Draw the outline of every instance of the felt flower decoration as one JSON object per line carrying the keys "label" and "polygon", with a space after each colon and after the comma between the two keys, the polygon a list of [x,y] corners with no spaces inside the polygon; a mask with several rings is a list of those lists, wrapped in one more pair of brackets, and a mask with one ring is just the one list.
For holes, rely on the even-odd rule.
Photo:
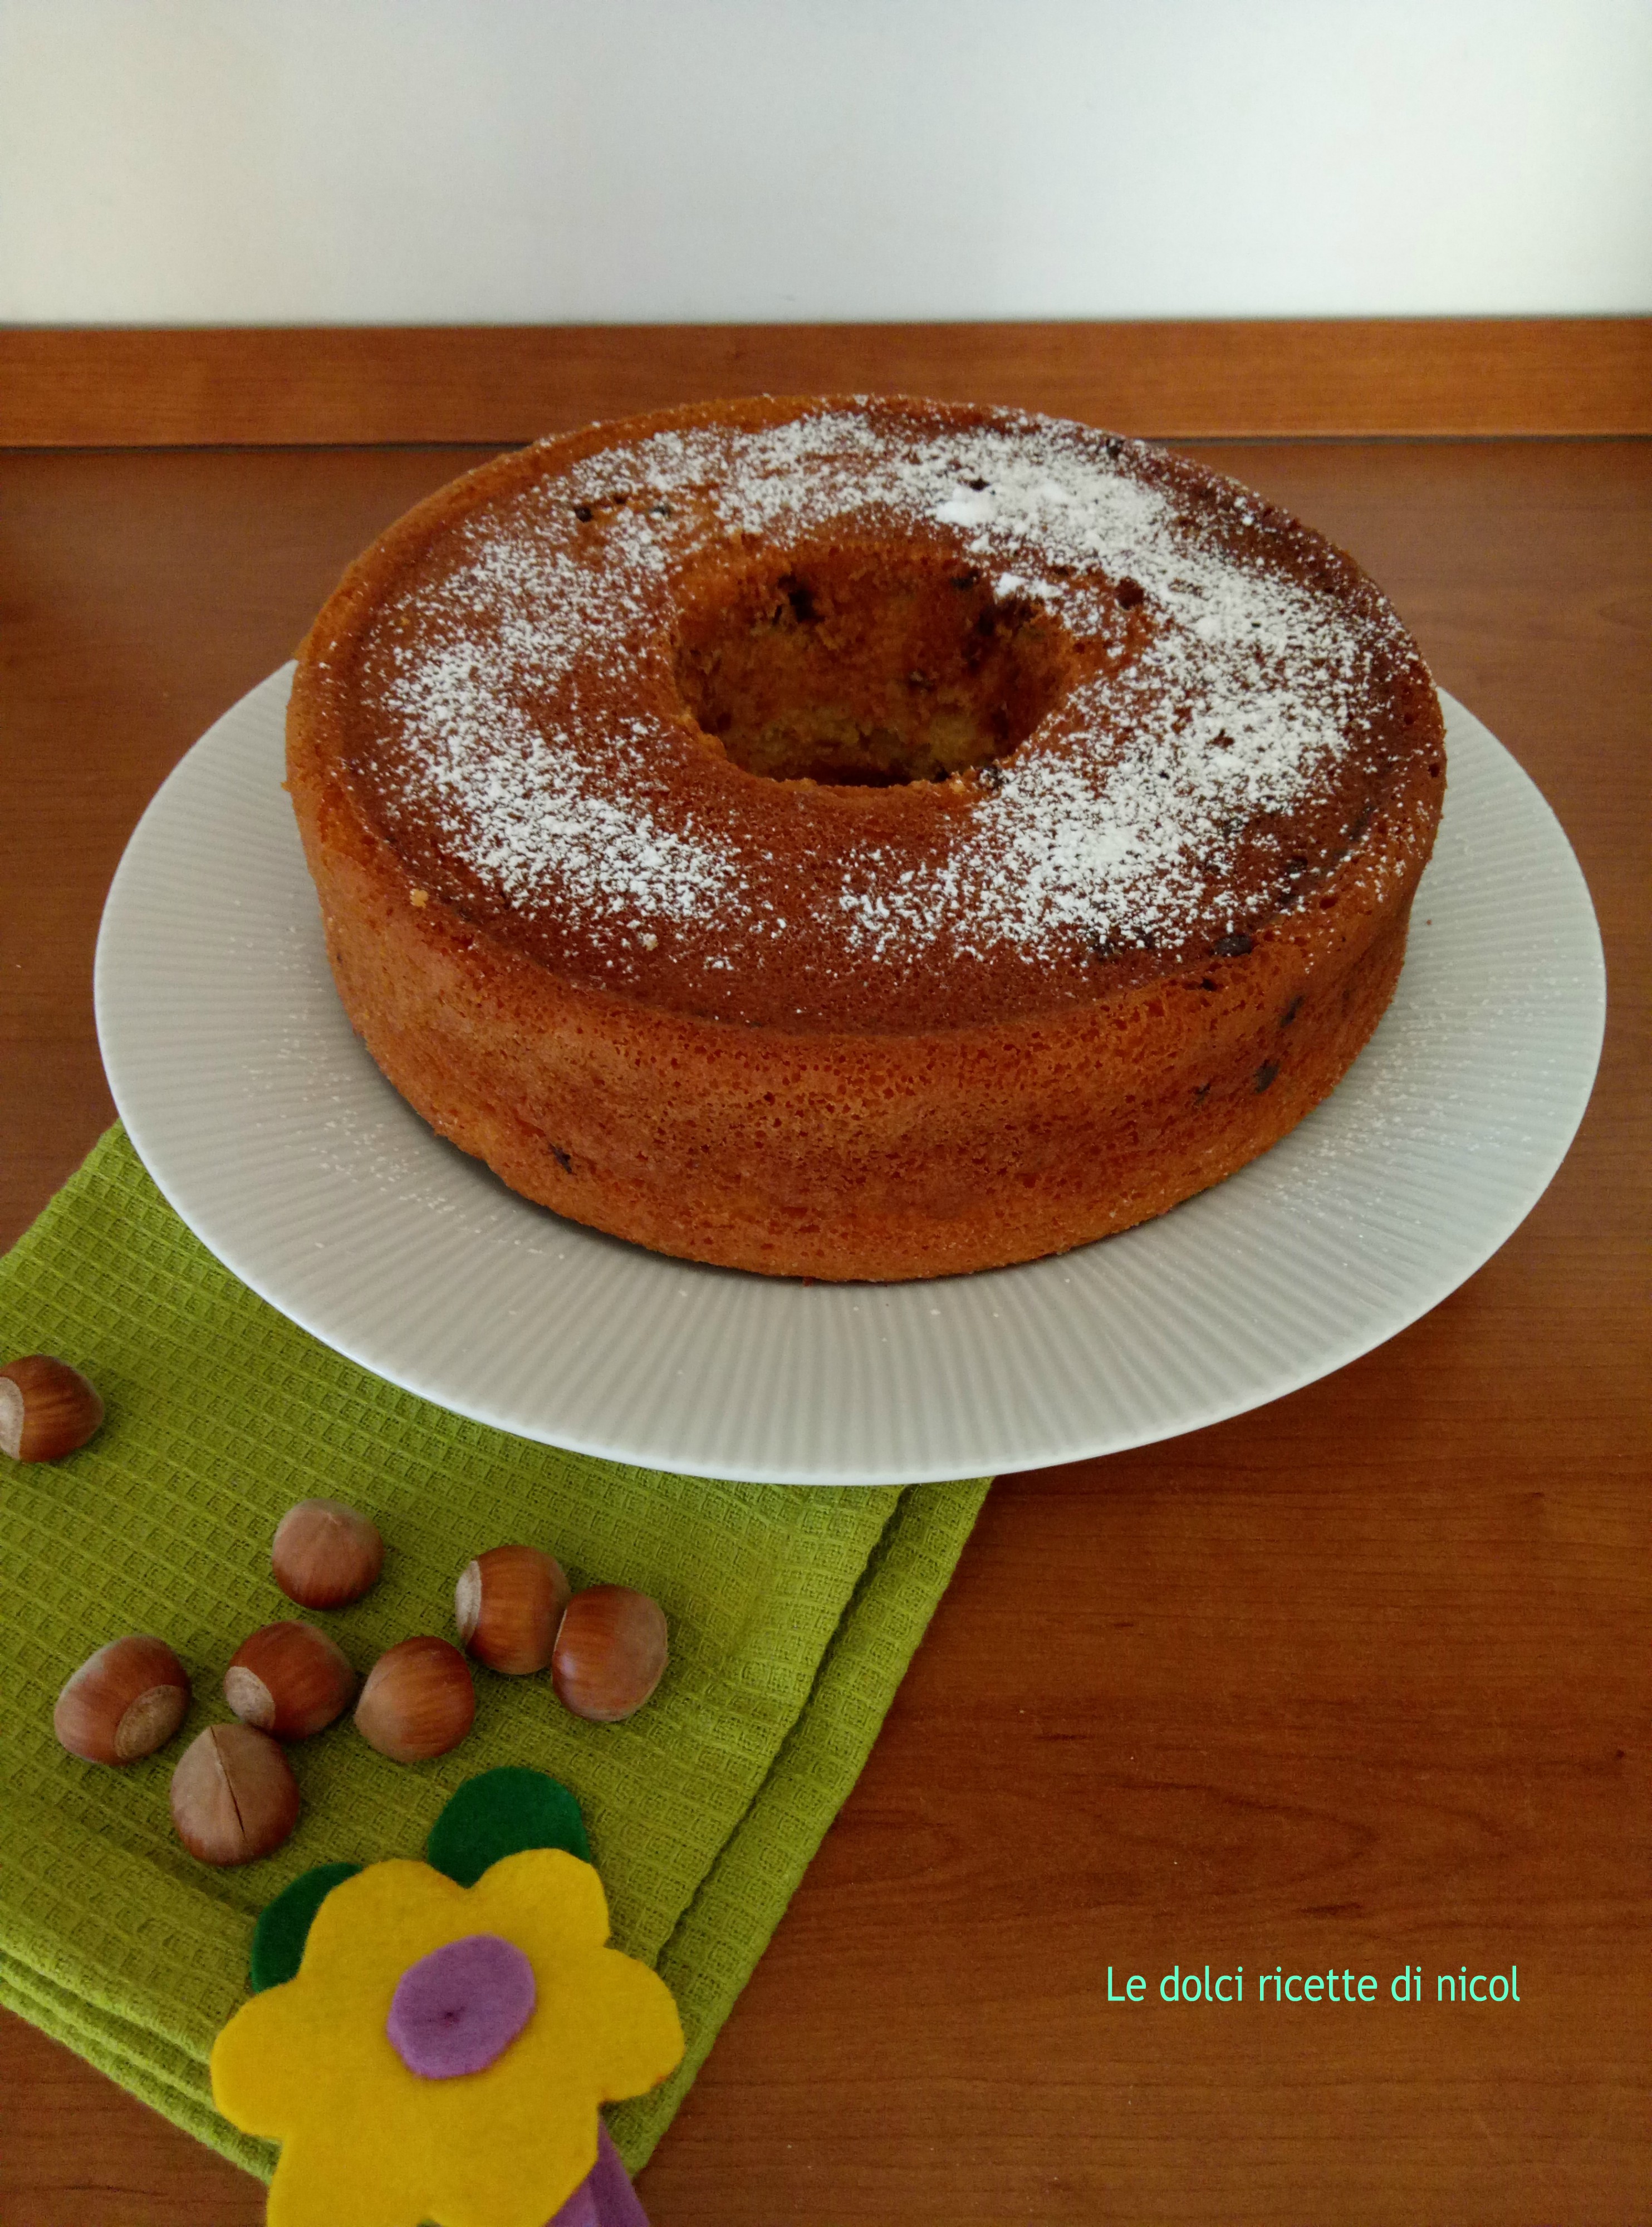
{"label": "felt flower decoration", "polygon": [[[647,1967],[609,1947],[607,1902],[596,1870],[566,1846],[526,1846],[497,1857],[468,1884],[431,1864],[402,1860],[308,1873],[265,1911],[253,1958],[255,1994],[218,2036],[210,2066],[216,2108],[236,2126],[283,2144],[267,2205],[271,2227],[542,2227],[565,2205],[564,2227],[641,2220],[641,2209],[600,2123],[598,2104],[643,2093],[672,2071],[683,2052],[682,2032],[669,1991]],[[469,1785],[488,1794],[487,1782],[538,1776],[495,1772]]]}

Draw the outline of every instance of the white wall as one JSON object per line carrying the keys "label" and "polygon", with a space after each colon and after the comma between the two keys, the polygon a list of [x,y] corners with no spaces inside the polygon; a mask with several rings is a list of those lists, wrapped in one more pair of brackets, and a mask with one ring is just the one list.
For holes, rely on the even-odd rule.
{"label": "white wall", "polygon": [[775,320],[1646,311],[1652,309],[1652,10],[1648,0],[0,0],[0,318],[18,322],[211,322]]}

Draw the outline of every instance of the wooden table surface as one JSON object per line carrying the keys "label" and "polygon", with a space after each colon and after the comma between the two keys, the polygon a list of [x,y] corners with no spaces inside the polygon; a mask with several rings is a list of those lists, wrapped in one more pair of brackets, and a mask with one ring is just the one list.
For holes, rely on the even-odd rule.
{"label": "wooden table surface", "polygon": [[[1650,2217],[1646,1214],[1648,1207],[1647,719],[1652,676],[1652,444],[1620,440],[1208,444],[1196,450],[1330,533],[1386,585],[1445,685],[1482,716],[1541,785],[1579,851],[1607,938],[1613,1014],[1599,1085],[1572,1153],[1530,1219],[1468,1285],[1386,1348],[1276,1405],[1164,1446],[999,1482],[874,1754],[641,2187],[656,2227],[1102,2222],[1625,2223]],[[92,1031],[89,971],[99,905],[122,847],[156,783],[210,720],[285,657],[347,558],[406,505],[475,458],[469,448],[20,452],[1,456],[0,1242],[21,1231],[112,1118]],[[6,2227],[252,2227],[263,2191],[21,2022],[0,2019],[0,2218]],[[1373,2003],[1166,2007],[1158,1975],[1203,1966],[1375,1975]],[[1435,1973],[1518,1971],[1519,2005],[1436,2006]],[[1419,1965],[1429,2000],[1393,2003],[1389,1978]],[[1110,2001],[1108,1973],[1148,1978],[1145,2003]]]}

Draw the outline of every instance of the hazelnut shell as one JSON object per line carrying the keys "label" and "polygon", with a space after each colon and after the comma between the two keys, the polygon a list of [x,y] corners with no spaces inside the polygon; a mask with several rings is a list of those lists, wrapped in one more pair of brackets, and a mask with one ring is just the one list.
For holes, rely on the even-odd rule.
{"label": "hazelnut shell", "polygon": [[405,1762],[425,1760],[449,1752],[467,1735],[475,1719],[475,1700],[469,1667],[460,1650],[446,1639],[421,1634],[402,1641],[382,1654],[367,1675],[354,1712],[357,1728],[372,1746],[393,1760]]}
{"label": "hazelnut shell", "polygon": [[284,1741],[307,1739],[335,1721],[353,1700],[358,1682],[352,1666],[331,1637],[313,1625],[295,1620],[273,1623],[252,1634],[239,1647],[224,1676],[224,1695],[238,1719]]}
{"label": "hazelnut shell", "polygon": [[607,1723],[624,1720],[642,1706],[654,1691],[668,1662],[668,1631],[664,1612],[652,1597],[627,1587],[601,1585],[574,1594],[562,1618],[552,1656],[552,1674],[556,1694],[571,1713],[591,1721]]}
{"label": "hazelnut shell", "polygon": [[169,1798],[175,1830],[186,1848],[201,1860],[216,1866],[234,1866],[265,1855],[284,1842],[297,1824],[301,1805],[298,1786],[283,1750],[270,1735],[242,1723],[210,1726],[186,1749],[173,1773]]}
{"label": "hazelnut shell", "polygon": [[377,1580],[382,1568],[384,1547],[377,1526],[357,1510],[335,1499],[314,1498],[295,1504],[280,1520],[272,1543],[271,1568],[277,1584],[290,1600],[314,1609],[334,1609],[360,1598]]}
{"label": "hazelnut shell", "polygon": [[511,1676],[543,1670],[550,1662],[557,1630],[572,1590],[556,1560],[528,1545],[503,1545],[475,1558],[458,1579],[456,1590],[456,1622],[466,1652],[491,1669]]}
{"label": "hazelnut shell", "polygon": [[175,1734],[191,1701],[188,1677],[171,1649],[156,1637],[133,1636],[112,1642],[96,1652],[65,1683],[54,1709],[54,1732],[63,1748],[86,1761],[122,1765],[155,1752]]}
{"label": "hazelnut shell", "polygon": [[53,1461],[79,1449],[91,1439],[104,1420],[104,1402],[88,1380],[66,1362],[47,1355],[22,1356],[0,1369],[0,1451],[22,1462]]}

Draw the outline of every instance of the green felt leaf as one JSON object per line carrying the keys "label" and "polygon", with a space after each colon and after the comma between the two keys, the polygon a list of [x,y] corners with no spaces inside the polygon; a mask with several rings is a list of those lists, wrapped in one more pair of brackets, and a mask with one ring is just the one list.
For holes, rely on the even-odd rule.
{"label": "green felt leaf", "polygon": [[439,1815],[427,1841],[427,1861],[463,1886],[471,1886],[492,1864],[508,1855],[528,1848],[560,1847],[589,1863],[590,1847],[578,1802],[565,1786],[548,1774],[524,1766],[502,1766],[470,1778],[456,1791]]}
{"label": "green felt leaf", "polygon": [[295,1879],[262,1911],[255,1927],[250,1961],[250,1983],[255,1993],[294,1979],[298,1972],[311,1924],[322,1901],[334,1887],[357,1873],[362,1866],[352,1862],[335,1862],[312,1868]]}

